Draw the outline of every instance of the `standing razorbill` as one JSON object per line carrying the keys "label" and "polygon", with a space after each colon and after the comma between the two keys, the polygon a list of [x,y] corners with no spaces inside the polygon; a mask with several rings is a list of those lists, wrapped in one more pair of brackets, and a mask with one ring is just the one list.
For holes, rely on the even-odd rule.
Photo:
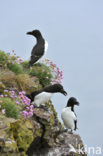
{"label": "standing razorbill", "polygon": [[31,103],[37,106],[38,107],[40,107],[40,105],[43,105],[50,100],[54,93],[61,93],[65,95],[66,97],[67,94],[62,85],[60,84],[53,84],[55,85],[51,85],[46,87],[42,89],[31,93],[30,95],[26,95],[27,97],[31,99]]}
{"label": "standing razorbill", "polygon": [[31,52],[31,57],[29,63],[29,67],[33,66],[33,64],[37,62],[45,53],[48,48],[48,45],[47,40],[46,42],[42,36],[41,32],[38,30],[34,30],[30,32],[27,32],[28,35],[32,35],[36,38],[37,42],[35,46],[33,48]]}
{"label": "standing razorbill", "polygon": [[77,117],[74,111],[74,105],[79,105],[79,103],[76,98],[72,97],[68,100],[67,105],[67,106],[63,109],[61,113],[61,117],[66,128],[71,130],[71,133],[74,132],[72,131],[77,129]]}

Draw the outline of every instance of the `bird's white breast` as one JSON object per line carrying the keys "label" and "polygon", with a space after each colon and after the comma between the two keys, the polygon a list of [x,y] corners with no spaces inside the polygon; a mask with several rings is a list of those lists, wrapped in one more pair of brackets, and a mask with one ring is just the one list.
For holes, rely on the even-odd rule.
{"label": "bird's white breast", "polygon": [[73,130],[74,130],[75,126],[74,122],[76,119],[76,117],[73,111],[71,111],[71,108],[67,107],[63,109],[61,113],[61,116],[64,124],[66,128]]}
{"label": "bird's white breast", "polygon": [[44,62],[42,61],[46,59],[45,58],[46,52],[48,48],[48,43],[49,42],[45,41],[44,48],[44,55],[35,63],[39,63],[37,62],[42,63]]}
{"label": "bird's white breast", "polygon": [[43,93],[41,93],[36,96],[35,95],[34,102],[33,103],[37,105],[39,108],[40,105],[45,103],[49,101],[51,98],[53,94],[54,93],[41,92]]}
{"label": "bird's white breast", "polygon": [[49,42],[45,41],[45,45],[44,50],[46,52],[48,48],[48,43]]}

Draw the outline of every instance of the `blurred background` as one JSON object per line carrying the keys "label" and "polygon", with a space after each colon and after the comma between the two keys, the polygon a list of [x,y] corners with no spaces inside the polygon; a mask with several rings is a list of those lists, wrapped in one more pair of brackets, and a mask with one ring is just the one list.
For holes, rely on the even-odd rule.
{"label": "blurred background", "polygon": [[[24,0],[9,0],[11,1],[4,0],[2,1],[0,0],[0,49],[6,52],[10,52],[14,49],[17,55],[18,55],[25,60],[29,58],[31,53],[31,50],[34,45],[36,40],[31,36],[27,36],[26,32],[36,29],[38,29],[42,32],[43,36],[48,42],[49,45],[46,57],[57,64],[63,72],[64,79],[63,80],[63,85],[68,93],[67,97],[60,95],[55,95],[53,98],[53,102],[57,112],[60,120],[61,120],[61,111],[65,106],[69,97],[73,96],[77,98],[80,103],[80,107],[76,107],[75,111],[76,111],[78,118],[78,129],[77,133],[79,133],[87,147],[94,146],[96,151],[97,146],[103,148],[103,111],[103,47],[103,0],[89,0],[54,0],[50,1],[46,0],[41,1],[31,0],[30,1]],[[91,152],[90,156],[92,156]],[[94,156],[97,154],[92,155]]]}

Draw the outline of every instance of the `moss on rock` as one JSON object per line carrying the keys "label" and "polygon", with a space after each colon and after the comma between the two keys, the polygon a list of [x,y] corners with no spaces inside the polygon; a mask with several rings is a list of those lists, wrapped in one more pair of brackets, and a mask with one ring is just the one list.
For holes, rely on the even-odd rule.
{"label": "moss on rock", "polygon": [[3,93],[4,89],[6,88],[4,84],[1,82],[0,83],[0,93]]}
{"label": "moss on rock", "polygon": [[27,121],[25,121],[25,124],[23,121],[19,120],[14,123],[11,123],[10,126],[11,127],[10,132],[12,132],[12,135],[15,140],[17,144],[18,150],[21,151],[26,151],[32,142],[34,137],[33,136],[33,131],[32,130],[33,128],[29,121],[28,122],[28,127],[25,125],[27,125]]}

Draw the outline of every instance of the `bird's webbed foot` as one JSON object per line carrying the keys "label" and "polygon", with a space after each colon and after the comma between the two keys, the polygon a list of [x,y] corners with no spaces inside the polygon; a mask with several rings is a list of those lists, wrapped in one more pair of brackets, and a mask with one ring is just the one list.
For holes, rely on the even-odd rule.
{"label": "bird's webbed foot", "polygon": [[43,104],[39,106],[38,106],[34,104],[34,107],[37,108],[41,108],[45,110],[46,111],[48,111],[48,107],[44,104]]}
{"label": "bird's webbed foot", "polygon": [[67,132],[70,134],[73,134],[73,130]]}
{"label": "bird's webbed foot", "polygon": [[41,108],[45,110],[46,111],[48,111],[48,107],[45,105],[40,105],[39,108]]}

